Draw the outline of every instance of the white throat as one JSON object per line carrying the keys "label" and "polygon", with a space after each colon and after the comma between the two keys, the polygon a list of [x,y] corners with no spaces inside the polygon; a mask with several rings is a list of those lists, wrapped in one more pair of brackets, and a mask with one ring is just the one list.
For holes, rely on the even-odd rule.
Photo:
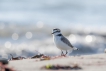
{"label": "white throat", "polygon": [[62,33],[58,32],[56,33],[54,33],[53,36],[54,41],[60,40],[61,38],[61,36],[57,36]]}

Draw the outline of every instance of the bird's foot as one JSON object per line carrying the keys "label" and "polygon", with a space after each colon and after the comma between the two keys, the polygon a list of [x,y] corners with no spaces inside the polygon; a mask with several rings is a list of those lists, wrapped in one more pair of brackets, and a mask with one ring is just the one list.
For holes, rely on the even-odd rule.
{"label": "bird's foot", "polygon": [[66,54],[64,54],[60,56],[64,57],[62,56],[66,57]]}

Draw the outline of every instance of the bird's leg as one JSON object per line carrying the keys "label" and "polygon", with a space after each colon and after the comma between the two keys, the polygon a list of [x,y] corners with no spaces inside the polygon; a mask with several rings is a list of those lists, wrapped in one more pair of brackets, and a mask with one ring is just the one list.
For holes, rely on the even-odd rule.
{"label": "bird's leg", "polygon": [[61,56],[65,55],[64,54],[62,50],[61,49],[62,54],[61,52]]}
{"label": "bird's leg", "polygon": [[67,53],[68,53],[66,49],[66,54],[64,55],[65,57]]}

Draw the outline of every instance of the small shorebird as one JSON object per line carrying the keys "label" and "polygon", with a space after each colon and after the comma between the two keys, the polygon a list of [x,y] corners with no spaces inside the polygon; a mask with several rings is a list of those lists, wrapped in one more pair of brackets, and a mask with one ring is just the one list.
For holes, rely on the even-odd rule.
{"label": "small shorebird", "polygon": [[[71,45],[71,44],[68,39],[64,37],[61,33],[61,30],[57,28],[53,29],[53,33],[52,31],[54,42],[58,49],[59,48],[60,49],[62,53],[61,52],[61,56],[65,56],[68,52],[66,51],[69,50],[77,50],[79,49],[75,47]],[[66,54],[64,55],[63,51],[61,50],[65,50],[66,52]]]}

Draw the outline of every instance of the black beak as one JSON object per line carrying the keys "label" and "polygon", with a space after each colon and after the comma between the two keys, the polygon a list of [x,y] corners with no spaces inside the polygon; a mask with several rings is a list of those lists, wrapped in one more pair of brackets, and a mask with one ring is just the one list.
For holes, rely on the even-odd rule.
{"label": "black beak", "polygon": [[50,33],[53,34],[55,33]]}

